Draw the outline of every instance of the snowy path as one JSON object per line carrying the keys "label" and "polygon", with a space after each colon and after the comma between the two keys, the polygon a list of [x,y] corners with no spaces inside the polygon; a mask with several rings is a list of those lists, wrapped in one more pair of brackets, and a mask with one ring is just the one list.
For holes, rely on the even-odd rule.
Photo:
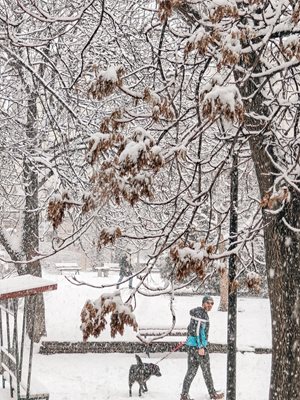
{"label": "snowy path", "polygon": [[[131,364],[135,362],[134,354],[59,354],[48,356],[39,354],[36,346],[33,367],[33,374],[47,389],[50,394],[50,400],[128,400],[128,371]],[[58,291],[45,294],[48,336],[45,340],[81,341],[80,320],[80,310],[87,299],[97,299],[103,290],[71,286],[64,277],[53,274],[44,274],[44,277],[58,283]],[[251,346],[270,347],[271,343],[269,303],[267,299],[250,299],[240,298],[238,304],[238,344],[240,348]],[[252,353],[237,353],[237,400],[268,400],[271,360],[271,355],[256,355]],[[162,378],[152,377],[149,382],[149,392],[143,395],[142,400],[179,400],[181,387],[186,370],[186,353],[177,353],[160,363]],[[152,298],[138,296],[136,315],[139,325],[153,327],[167,327],[170,321],[168,297]],[[210,315],[211,322],[210,341],[217,343],[226,343],[226,313],[217,312],[218,299],[215,295],[215,306]],[[180,295],[175,301],[178,327],[186,327],[189,320],[189,310],[199,305],[202,296],[185,297]],[[224,389],[226,385],[226,355],[212,353],[211,358],[212,372],[217,389]],[[207,400],[208,396],[200,370],[193,384],[190,393],[195,400]],[[97,284],[114,281],[117,276],[106,278],[97,278],[95,273],[82,273],[81,277]],[[127,329],[124,337],[117,337],[116,340],[137,340],[131,329]],[[10,400],[8,390],[1,391],[1,400]],[[97,340],[112,340],[107,331]],[[133,399],[138,399],[138,385],[133,388]],[[156,362],[163,354],[151,355],[151,361]],[[128,294],[127,286],[122,292],[125,298]]]}
{"label": "snowy path", "polygon": [[[123,400],[128,399],[128,372],[130,365],[136,361],[134,355],[114,354],[109,355],[97,354],[73,355],[59,355],[48,356],[35,355],[35,372],[38,379],[48,386],[51,400]],[[237,359],[237,400],[266,400],[268,396],[269,375],[271,358],[269,355],[261,355],[247,354],[243,355],[239,353]],[[163,361],[160,365],[162,377],[152,377],[148,383],[149,392],[143,395],[142,399],[149,400],[179,400],[182,382],[186,371],[186,354],[181,354]],[[212,371],[216,388],[225,388],[226,380],[226,355],[216,354],[211,354]],[[193,383],[190,394],[197,400],[207,400],[208,396],[204,384],[200,370]],[[138,399],[138,387],[136,383],[133,387],[133,399]],[[159,357],[143,360],[156,362],[160,357]]]}

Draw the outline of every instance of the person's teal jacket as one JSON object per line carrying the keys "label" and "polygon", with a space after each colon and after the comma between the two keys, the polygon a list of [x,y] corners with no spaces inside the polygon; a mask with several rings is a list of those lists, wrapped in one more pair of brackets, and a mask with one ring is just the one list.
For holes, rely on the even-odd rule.
{"label": "person's teal jacket", "polygon": [[190,310],[191,319],[187,331],[188,335],[186,343],[187,346],[201,348],[206,348],[208,344],[209,320],[207,312],[201,307],[198,307]]}

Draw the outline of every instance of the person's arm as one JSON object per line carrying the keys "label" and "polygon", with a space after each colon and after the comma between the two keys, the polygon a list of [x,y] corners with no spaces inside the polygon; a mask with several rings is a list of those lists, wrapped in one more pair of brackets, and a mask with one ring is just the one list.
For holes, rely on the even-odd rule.
{"label": "person's arm", "polygon": [[207,341],[205,335],[205,323],[202,322],[200,328],[200,334],[199,339],[200,347],[198,349],[198,353],[200,356],[204,356],[205,354],[206,347],[207,345]]}
{"label": "person's arm", "polygon": [[196,323],[195,335],[196,339],[197,347],[199,349],[205,347],[205,341],[203,340],[205,337],[205,335],[203,339],[203,330],[205,330],[205,323],[206,321],[204,319],[193,316],[191,317]]}

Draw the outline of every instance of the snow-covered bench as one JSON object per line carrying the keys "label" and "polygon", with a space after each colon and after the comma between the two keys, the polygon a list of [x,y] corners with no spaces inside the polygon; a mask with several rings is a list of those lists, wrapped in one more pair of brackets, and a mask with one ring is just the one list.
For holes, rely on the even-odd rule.
{"label": "snow-covered bench", "polygon": [[[153,328],[141,327],[139,330],[140,335],[146,337],[144,338],[151,336],[160,336],[166,332],[169,328]],[[174,328],[167,336],[167,337],[172,336],[176,337],[179,336],[187,336],[187,328]]]}
{"label": "snow-covered bench", "polygon": [[103,263],[105,264],[103,266],[95,267],[94,268],[95,271],[97,271],[98,278],[99,277],[103,276],[106,277],[109,275],[109,272],[113,272],[114,271],[119,272],[120,270],[119,264],[117,263]]}
{"label": "snow-covered bench", "polygon": [[104,267],[109,268],[109,271],[115,271],[119,272],[120,270],[120,268],[119,263],[104,263]]}
{"label": "snow-covered bench", "polygon": [[61,262],[55,264],[56,269],[59,270],[63,275],[63,272],[73,272],[78,275],[81,269],[81,268],[77,263],[67,262]]}
{"label": "snow-covered bench", "polygon": [[94,270],[97,271],[97,276],[99,277],[103,276],[104,277],[108,277],[109,272],[110,268],[108,267],[100,266],[102,267],[94,267]]}

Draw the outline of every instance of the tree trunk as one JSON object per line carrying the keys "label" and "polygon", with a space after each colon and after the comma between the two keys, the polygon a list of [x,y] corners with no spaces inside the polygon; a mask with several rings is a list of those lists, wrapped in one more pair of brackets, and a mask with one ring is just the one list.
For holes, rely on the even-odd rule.
{"label": "tree trunk", "polygon": [[[38,174],[33,163],[25,157],[23,165],[25,200],[23,228],[23,237],[22,241],[23,249],[27,261],[34,259],[39,253],[39,211],[38,192],[39,188],[38,181]],[[46,336],[45,311],[43,294],[37,296],[35,304],[33,297],[29,297],[26,313],[27,327],[27,334],[31,337],[32,333],[31,331],[32,317],[35,316],[35,322],[33,336],[34,342],[38,343],[42,336]],[[29,144],[28,149],[30,155],[30,148],[36,146],[37,134],[34,128],[35,120],[37,116],[36,99],[36,95],[32,92],[29,104],[27,118],[27,128],[26,132]],[[41,265],[39,261],[33,261],[25,265],[21,273],[27,273],[36,276],[42,277]]]}
{"label": "tree trunk", "polygon": [[[264,231],[266,264],[268,277],[268,282],[272,321],[272,359],[271,382],[269,396],[269,400],[298,400],[300,392],[300,295],[300,234],[288,228],[283,221],[284,217],[291,226],[300,230],[300,195],[295,189],[289,188],[291,195],[291,200],[280,214],[274,215],[263,213],[265,226]],[[250,139],[253,159],[256,169],[260,190],[262,196],[269,190],[273,182],[272,172],[276,172],[272,166],[265,151],[265,145],[260,137]]]}
{"label": "tree trunk", "polygon": [[299,193],[292,192],[291,203],[287,206],[287,210],[272,219],[266,227],[264,231],[266,252],[266,261],[268,268],[269,296],[270,296],[272,319],[272,347],[273,351],[272,362],[272,372],[270,394],[269,400],[294,400],[299,399],[300,393],[300,305],[299,292],[300,284],[300,234],[290,230],[283,222],[281,218],[285,217],[291,225],[299,229],[300,227],[300,198]]}
{"label": "tree trunk", "polygon": [[[300,234],[288,228],[283,221],[285,217],[289,224],[297,229],[300,229],[300,193],[289,186],[291,200],[280,214],[272,215],[263,210],[266,268],[268,276],[268,284],[272,321],[272,359],[271,380],[269,396],[269,400],[298,400],[300,395],[300,356],[299,352],[300,342],[299,312],[300,264]],[[271,161],[266,151],[265,135],[256,133],[263,131],[266,122],[247,118],[246,125],[248,130],[253,133],[249,140],[252,157],[255,167],[261,198],[271,189],[278,172]],[[261,94],[257,94],[251,103],[245,104],[247,111],[251,111],[259,115],[269,116],[269,109],[264,103],[264,99]],[[246,87],[241,87],[241,92],[245,98],[256,91],[261,81],[257,80],[249,80]],[[259,63],[255,72],[261,71]],[[253,54],[253,64],[255,61],[255,54]],[[269,147],[269,151],[271,154],[273,148]]]}

